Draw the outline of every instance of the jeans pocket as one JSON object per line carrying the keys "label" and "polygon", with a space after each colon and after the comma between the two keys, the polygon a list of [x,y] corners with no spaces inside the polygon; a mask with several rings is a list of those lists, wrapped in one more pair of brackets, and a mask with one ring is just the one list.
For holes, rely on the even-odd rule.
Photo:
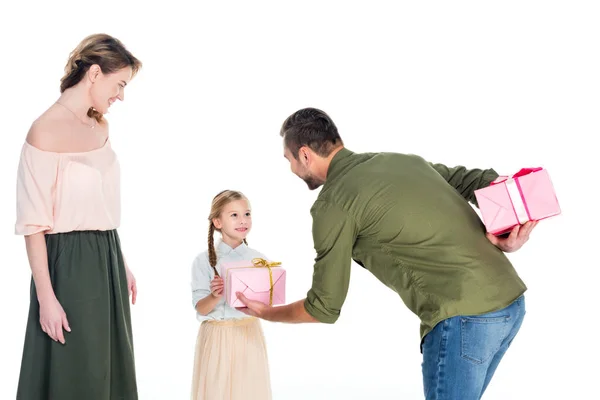
{"label": "jeans pocket", "polygon": [[490,316],[479,316],[461,317],[461,357],[475,364],[483,364],[489,361],[492,356],[500,349],[510,330],[510,315]]}

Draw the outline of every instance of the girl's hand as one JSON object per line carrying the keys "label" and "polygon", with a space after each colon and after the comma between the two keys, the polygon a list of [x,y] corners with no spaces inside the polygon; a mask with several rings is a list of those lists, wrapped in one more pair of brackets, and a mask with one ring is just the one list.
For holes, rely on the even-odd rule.
{"label": "girl's hand", "polygon": [[218,276],[212,280],[210,285],[211,295],[216,298],[220,298],[222,296],[224,288],[224,282],[222,278]]}
{"label": "girl's hand", "polygon": [[69,332],[71,332],[66,314],[59,302],[55,297],[46,301],[40,302],[40,324],[43,331],[51,338],[55,341],[59,341],[60,343],[65,344],[63,329]]}

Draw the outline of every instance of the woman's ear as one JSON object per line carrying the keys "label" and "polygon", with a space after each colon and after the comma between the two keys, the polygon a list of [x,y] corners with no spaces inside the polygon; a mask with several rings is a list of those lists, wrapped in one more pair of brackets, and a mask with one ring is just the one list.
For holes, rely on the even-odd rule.
{"label": "woman's ear", "polygon": [[88,76],[91,82],[94,83],[98,78],[101,72],[99,65],[95,64],[91,66],[88,71]]}

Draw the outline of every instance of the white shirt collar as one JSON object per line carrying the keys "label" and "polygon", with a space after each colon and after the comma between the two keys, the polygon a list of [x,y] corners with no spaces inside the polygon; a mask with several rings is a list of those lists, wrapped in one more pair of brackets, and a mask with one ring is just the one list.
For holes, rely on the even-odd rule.
{"label": "white shirt collar", "polygon": [[246,253],[248,249],[248,246],[243,242],[238,246],[235,249],[230,246],[221,240],[219,240],[219,242],[216,247],[217,251],[222,255],[226,255],[232,252],[232,251],[242,255]]}

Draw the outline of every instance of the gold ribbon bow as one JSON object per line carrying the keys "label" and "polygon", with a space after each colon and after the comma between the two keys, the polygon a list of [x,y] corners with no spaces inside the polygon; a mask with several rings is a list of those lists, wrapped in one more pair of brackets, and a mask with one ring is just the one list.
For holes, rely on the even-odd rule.
{"label": "gold ribbon bow", "polygon": [[255,268],[268,268],[269,273],[270,285],[270,296],[269,305],[272,306],[273,302],[273,291],[274,287],[273,276],[271,268],[272,267],[281,265],[281,262],[270,262],[262,258],[252,258],[252,263]]}
{"label": "gold ribbon bow", "polygon": [[268,268],[281,265],[281,262],[270,262],[262,258],[256,258],[252,259],[252,262],[255,267],[266,267]]}

